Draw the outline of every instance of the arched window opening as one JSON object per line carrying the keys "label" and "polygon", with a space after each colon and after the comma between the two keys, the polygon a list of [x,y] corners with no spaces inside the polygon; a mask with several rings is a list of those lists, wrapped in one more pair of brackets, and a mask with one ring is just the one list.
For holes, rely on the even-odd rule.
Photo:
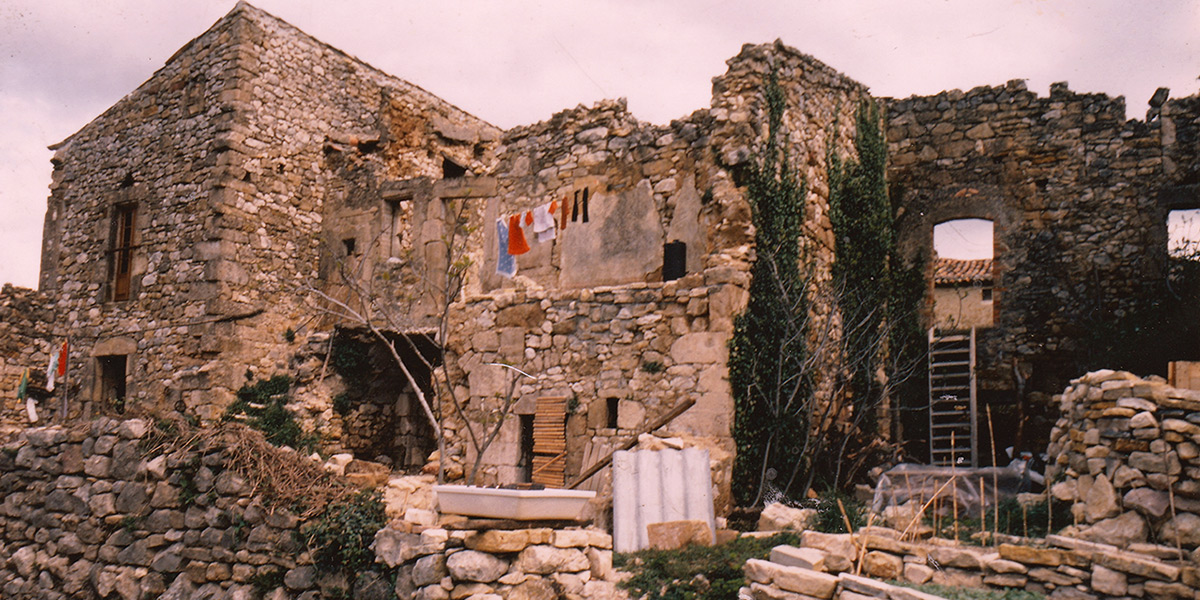
{"label": "arched window opening", "polygon": [[981,219],[959,219],[936,224],[933,233],[933,246],[936,257],[933,275],[934,325],[941,330],[965,330],[992,326],[995,308],[994,279],[994,229],[992,221]]}

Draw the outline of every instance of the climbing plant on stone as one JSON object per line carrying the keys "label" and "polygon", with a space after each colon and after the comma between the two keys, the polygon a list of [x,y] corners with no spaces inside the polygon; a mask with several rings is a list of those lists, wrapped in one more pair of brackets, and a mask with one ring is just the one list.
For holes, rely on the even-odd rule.
{"label": "climbing plant on stone", "polygon": [[761,501],[768,471],[789,472],[805,460],[803,454],[808,436],[810,384],[804,367],[807,354],[805,322],[808,306],[800,270],[800,242],[804,213],[805,184],[799,180],[778,140],[786,101],[775,72],[770,72],[764,91],[768,114],[768,133],[764,149],[757,163],[747,167],[747,192],[755,228],[756,259],[751,272],[750,296],[746,310],[736,318],[734,334],[730,342],[730,378],[735,401],[734,436],[737,448],[733,477],[733,488],[738,504],[755,505]]}

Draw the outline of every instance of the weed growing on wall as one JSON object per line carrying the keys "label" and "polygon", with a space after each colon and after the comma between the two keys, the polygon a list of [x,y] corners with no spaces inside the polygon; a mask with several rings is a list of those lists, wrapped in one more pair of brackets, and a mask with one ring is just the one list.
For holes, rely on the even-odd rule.
{"label": "weed growing on wall", "polygon": [[736,318],[734,333],[730,342],[730,377],[735,403],[734,437],[737,450],[733,472],[733,490],[739,505],[756,505],[761,500],[768,472],[791,473],[805,461],[804,450],[810,427],[810,381],[804,365],[807,356],[805,319],[809,305],[800,271],[800,243],[804,214],[805,185],[797,176],[778,140],[786,99],[775,72],[770,73],[764,91],[768,114],[768,132],[765,148],[757,164],[747,167],[747,194],[755,227],[756,258],[751,270],[750,296],[746,310]]}
{"label": "weed growing on wall", "polygon": [[[872,350],[883,349],[875,342],[885,326],[885,308],[892,283],[889,260],[894,248],[891,210],[885,182],[886,148],[879,125],[879,112],[875,102],[861,103],[857,112],[855,144],[858,160],[844,161],[831,151],[828,159],[830,184],[829,215],[835,239],[834,275],[844,289],[839,299],[848,355],[860,359],[851,365],[849,396],[860,412],[875,406],[883,392],[882,384],[876,374],[885,356]],[[867,418],[862,425],[869,429],[875,420]]]}
{"label": "weed growing on wall", "polygon": [[303,544],[310,550],[316,567],[323,572],[340,572],[353,573],[369,569],[374,564],[375,554],[370,548],[376,533],[387,525],[384,505],[378,492],[362,491],[332,504],[317,518],[304,525],[298,533]]}
{"label": "weed growing on wall", "polygon": [[277,446],[289,446],[306,453],[314,451],[318,440],[316,435],[304,431],[296,420],[294,414],[285,407],[291,387],[292,378],[282,375],[276,375],[267,380],[244,385],[237,393],[237,399],[226,411],[225,420],[233,420],[244,414],[246,424],[262,432],[269,442]]}

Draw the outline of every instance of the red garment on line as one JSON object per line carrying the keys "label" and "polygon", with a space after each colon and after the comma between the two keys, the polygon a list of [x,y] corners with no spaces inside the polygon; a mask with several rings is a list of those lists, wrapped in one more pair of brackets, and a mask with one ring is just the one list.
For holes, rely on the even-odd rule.
{"label": "red garment on line", "polygon": [[508,254],[515,256],[529,252],[530,248],[521,225],[523,215],[518,213],[509,217],[509,225]]}

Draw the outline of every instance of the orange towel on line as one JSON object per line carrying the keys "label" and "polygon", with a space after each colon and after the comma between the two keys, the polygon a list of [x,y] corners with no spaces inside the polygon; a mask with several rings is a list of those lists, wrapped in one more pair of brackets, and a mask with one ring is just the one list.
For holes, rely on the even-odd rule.
{"label": "orange towel on line", "polygon": [[521,225],[523,215],[519,213],[509,217],[509,229],[508,254],[515,256],[529,252],[530,248]]}

